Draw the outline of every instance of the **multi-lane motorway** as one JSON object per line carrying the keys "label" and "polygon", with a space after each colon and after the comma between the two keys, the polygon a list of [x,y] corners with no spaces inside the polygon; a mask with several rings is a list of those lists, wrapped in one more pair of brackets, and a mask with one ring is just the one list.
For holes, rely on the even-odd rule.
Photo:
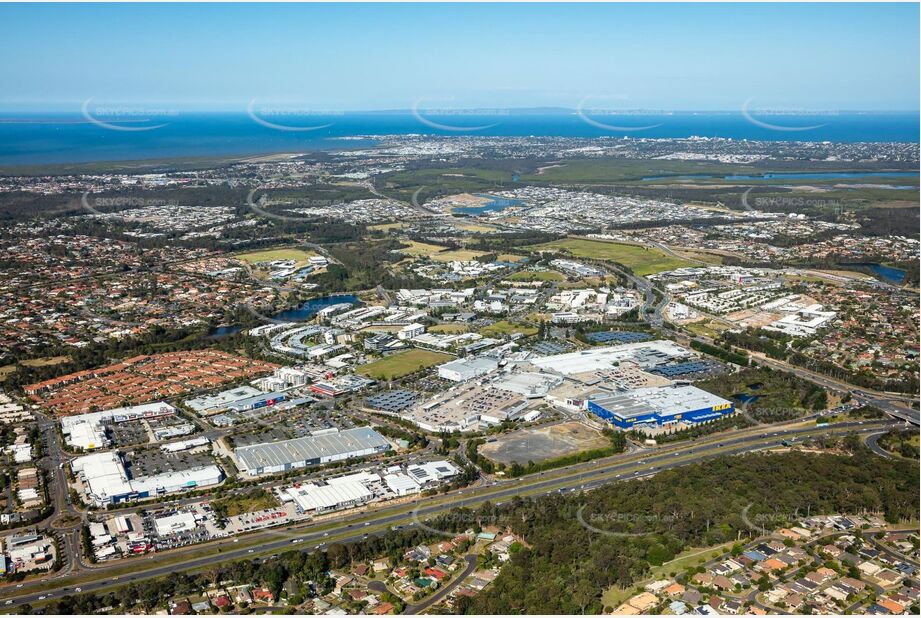
{"label": "multi-lane motorway", "polygon": [[[518,496],[534,496],[556,492],[566,493],[592,489],[607,483],[641,478],[667,470],[720,456],[746,453],[777,447],[782,440],[799,439],[857,432],[865,435],[879,432],[893,425],[891,420],[840,423],[823,427],[789,424],[764,428],[757,432],[741,431],[707,440],[693,441],[680,446],[653,450],[637,455],[616,457],[571,467],[558,472],[533,475],[480,488],[455,491],[443,497],[356,515],[334,522],[316,523],[308,522],[279,531],[264,531],[236,539],[210,544],[206,551],[194,546],[149,557],[149,563],[140,558],[130,562],[134,567],[126,570],[124,560],[86,573],[60,576],[14,587],[10,585],[0,589],[1,608],[12,609],[27,603],[38,603],[72,593],[96,591],[135,581],[213,566],[217,562],[256,557],[289,549],[322,550],[330,543],[356,541],[373,534],[382,534],[395,525],[425,525],[424,520],[458,507],[475,507],[486,501],[500,503]],[[197,552],[199,556],[187,558],[182,556]]]}

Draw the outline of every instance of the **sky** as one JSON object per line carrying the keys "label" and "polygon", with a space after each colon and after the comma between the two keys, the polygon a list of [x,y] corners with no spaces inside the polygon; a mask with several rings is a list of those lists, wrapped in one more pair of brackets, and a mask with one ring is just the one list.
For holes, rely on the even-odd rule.
{"label": "sky", "polygon": [[78,110],[82,101],[145,105],[160,109],[234,110],[256,100],[260,106],[319,111],[480,108],[560,107],[623,110],[737,110],[746,103],[755,110],[915,111],[919,108],[919,4],[862,4],[606,4],[549,4],[111,5],[0,5],[0,109],[30,111]]}

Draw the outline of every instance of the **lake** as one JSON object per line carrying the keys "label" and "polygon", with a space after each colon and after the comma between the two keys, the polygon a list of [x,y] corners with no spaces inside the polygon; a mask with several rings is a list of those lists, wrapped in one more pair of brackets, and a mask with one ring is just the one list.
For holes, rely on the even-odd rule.
{"label": "lake", "polygon": [[898,268],[876,263],[845,263],[840,266],[849,267],[857,267],[864,268],[872,272],[874,276],[889,283],[899,284],[903,283],[906,275],[906,271]]}
{"label": "lake", "polygon": [[521,203],[521,200],[514,200],[507,198],[494,195],[487,195],[483,193],[475,193],[476,196],[489,199],[490,200],[481,206],[465,206],[461,208],[455,208],[454,211],[456,214],[467,215],[481,215],[488,212],[496,212],[504,210],[510,206],[516,206]]}
{"label": "lake", "polygon": [[356,304],[360,300],[354,295],[343,294],[320,297],[306,301],[297,308],[286,310],[272,316],[274,320],[295,322],[309,320],[322,309],[329,306],[342,303]]}
{"label": "lake", "polygon": [[482,206],[472,207],[464,207],[454,208],[453,212],[458,214],[479,215],[489,212],[500,211],[511,206],[522,204],[520,200],[505,198],[484,194],[474,194],[478,197],[487,198],[491,200]]}

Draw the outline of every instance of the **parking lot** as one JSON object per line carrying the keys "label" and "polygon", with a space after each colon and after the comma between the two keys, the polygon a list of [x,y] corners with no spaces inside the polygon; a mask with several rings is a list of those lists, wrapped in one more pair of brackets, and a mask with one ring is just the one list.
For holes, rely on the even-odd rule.
{"label": "parking lot", "polygon": [[212,465],[214,460],[210,453],[206,451],[202,452],[186,451],[175,453],[164,453],[158,448],[149,448],[127,452],[125,456],[126,467],[133,478],[183,470],[194,467]]}

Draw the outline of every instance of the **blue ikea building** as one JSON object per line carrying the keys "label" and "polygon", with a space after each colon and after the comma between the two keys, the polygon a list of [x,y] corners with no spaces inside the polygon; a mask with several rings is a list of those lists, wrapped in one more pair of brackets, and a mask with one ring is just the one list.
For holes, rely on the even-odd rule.
{"label": "blue ikea building", "polygon": [[614,392],[603,392],[590,396],[586,403],[588,411],[622,429],[631,429],[641,427],[663,427],[681,422],[691,425],[714,420],[735,413],[734,403],[695,387],[681,385],[679,386],[653,387]]}

